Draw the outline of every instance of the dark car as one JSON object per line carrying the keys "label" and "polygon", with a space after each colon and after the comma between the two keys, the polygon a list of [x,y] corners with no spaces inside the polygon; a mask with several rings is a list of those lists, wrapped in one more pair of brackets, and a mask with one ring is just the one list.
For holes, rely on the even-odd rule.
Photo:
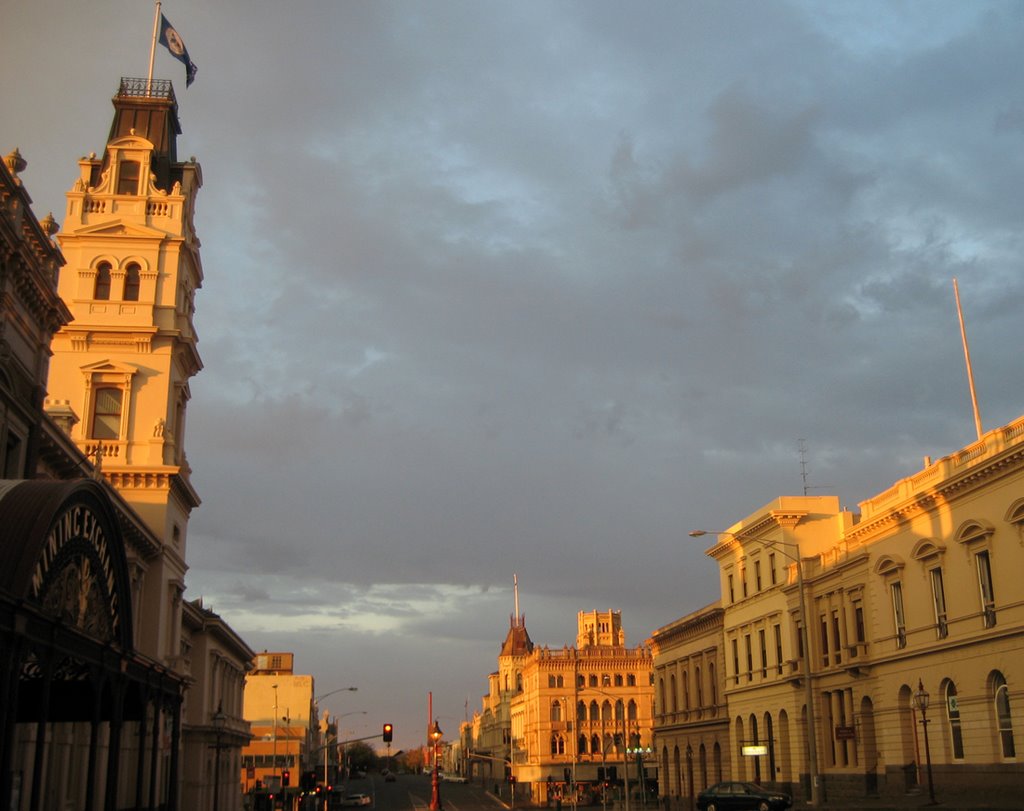
{"label": "dark car", "polygon": [[697,811],[783,811],[792,805],[792,798],[784,793],[767,789],[756,784],[743,782],[720,782],[697,794]]}

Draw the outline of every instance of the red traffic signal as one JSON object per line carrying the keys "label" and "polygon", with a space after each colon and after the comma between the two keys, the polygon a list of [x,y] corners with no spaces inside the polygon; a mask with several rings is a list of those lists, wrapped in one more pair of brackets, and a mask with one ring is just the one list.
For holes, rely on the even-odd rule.
{"label": "red traffic signal", "polygon": [[282,777],[281,782],[282,787],[289,787],[290,783],[290,771],[287,769],[283,769],[281,777]]}
{"label": "red traffic signal", "polygon": [[393,725],[390,723],[383,723],[382,737],[383,741],[388,743],[392,742],[393,738]]}

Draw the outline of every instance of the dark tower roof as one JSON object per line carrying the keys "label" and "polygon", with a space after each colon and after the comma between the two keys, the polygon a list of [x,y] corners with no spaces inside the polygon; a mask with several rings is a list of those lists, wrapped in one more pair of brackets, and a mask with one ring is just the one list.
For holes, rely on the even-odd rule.
{"label": "dark tower roof", "polygon": [[510,656],[525,655],[531,653],[534,648],[534,644],[530,638],[525,626],[525,615],[519,617],[511,616],[510,629],[500,651],[500,656]]}
{"label": "dark tower roof", "polygon": [[117,94],[112,99],[115,111],[107,142],[134,134],[145,138],[154,144],[152,166],[158,188],[169,190],[175,180],[180,180],[180,172],[175,171],[177,162],[176,139],[181,132],[176,99],[172,83],[168,80],[154,80],[148,83],[146,79],[122,78]]}

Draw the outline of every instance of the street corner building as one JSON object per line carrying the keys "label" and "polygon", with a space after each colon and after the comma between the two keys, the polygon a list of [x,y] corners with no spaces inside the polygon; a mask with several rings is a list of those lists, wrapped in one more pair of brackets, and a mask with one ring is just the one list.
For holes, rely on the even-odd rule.
{"label": "street corner building", "polygon": [[926,458],[922,469],[848,511],[832,496],[781,496],[725,530],[690,532],[717,538],[706,553],[719,568],[721,599],[654,632],[655,736],[662,796],[687,809],[700,791],[723,779],[756,782],[818,804],[855,806],[864,799],[900,805],[921,800],[1017,808],[1024,779],[1024,580],[1024,421],[1023,417],[938,460]]}
{"label": "street corner building", "polygon": [[51,214],[37,220],[21,177],[28,164],[17,148],[4,158],[0,178],[0,463],[0,807],[24,811],[39,809],[203,808],[240,809],[240,749],[250,736],[241,712],[244,677],[255,655],[226,622],[199,601],[184,600],[188,519],[201,502],[191,483],[184,442],[190,378],[202,368],[192,319],[203,272],[193,218],[202,175],[198,162],[177,160],[177,103],[170,81],[122,79],[113,100],[114,118],[103,153],[81,158],[68,196],[63,232]]}
{"label": "street corner building", "polygon": [[646,644],[627,648],[620,610],[578,612],[576,645],[556,648],[534,645],[526,629],[525,617],[516,612],[499,653],[497,671],[491,674],[481,710],[461,726],[455,771],[486,786],[498,784],[509,797],[539,804],[576,801],[585,803],[658,793],[652,746],[653,695],[651,650]]}

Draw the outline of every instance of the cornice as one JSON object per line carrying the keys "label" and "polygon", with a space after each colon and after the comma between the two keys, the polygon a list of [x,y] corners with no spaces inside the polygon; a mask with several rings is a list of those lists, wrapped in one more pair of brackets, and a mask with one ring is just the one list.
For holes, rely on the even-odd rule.
{"label": "cornice", "polygon": [[1010,469],[1024,467],[1024,417],[1006,427],[992,431],[978,443],[937,462],[926,470],[898,482],[875,498],[882,499],[903,487],[912,487],[915,481],[934,477],[936,473],[951,465],[964,465],[977,459],[985,452],[986,442],[1007,441],[1007,447],[967,469],[950,474],[929,489],[914,493],[891,507],[851,527],[845,534],[845,540],[862,542],[889,527],[926,513],[941,503],[951,501],[984,486],[993,479],[1006,474]]}

